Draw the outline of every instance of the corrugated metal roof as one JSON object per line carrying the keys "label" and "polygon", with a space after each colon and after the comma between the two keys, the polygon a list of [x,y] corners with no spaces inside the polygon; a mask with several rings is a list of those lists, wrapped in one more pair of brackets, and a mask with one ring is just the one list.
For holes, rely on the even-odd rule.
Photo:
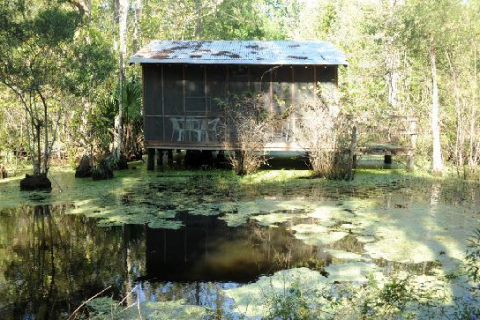
{"label": "corrugated metal roof", "polygon": [[331,43],[323,41],[172,41],[158,40],[153,41],[130,58],[129,63],[168,63],[191,64],[229,64],[252,65],[348,65],[347,60],[344,54]]}

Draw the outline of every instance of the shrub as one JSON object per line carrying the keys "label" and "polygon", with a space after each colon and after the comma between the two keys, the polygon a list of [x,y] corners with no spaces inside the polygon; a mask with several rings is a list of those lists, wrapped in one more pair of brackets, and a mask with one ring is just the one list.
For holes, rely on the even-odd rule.
{"label": "shrub", "polygon": [[[273,115],[263,108],[264,102],[264,97],[260,94],[247,94],[240,96],[232,96],[226,101],[221,102],[226,115],[225,124],[225,134],[230,137],[225,141],[235,141],[235,151],[229,153],[228,159],[236,173],[240,175],[254,173],[267,159],[264,153],[265,145],[272,140],[272,124],[274,120]],[[225,146],[226,149],[231,149],[232,146]]]}
{"label": "shrub", "polygon": [[354,176],[353,149],[355,146],[355,139],[351,129],[350,122],[347,116],[340,111],[338,107],[331,103],[321,96],[307,101],[303,105],[298,107],[298,111],[299,117],[297,125],[293,128],[293,135],[296,142],[303,148],[307,150],[310,164],[317,175],[331,179],[342,180],[352,180]]}

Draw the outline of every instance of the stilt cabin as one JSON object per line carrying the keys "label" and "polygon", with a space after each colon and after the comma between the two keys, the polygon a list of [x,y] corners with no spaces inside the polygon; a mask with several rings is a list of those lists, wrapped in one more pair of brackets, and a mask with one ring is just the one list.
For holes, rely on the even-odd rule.
{"label": "stilt cabin", "polygon": [[[225,111],[222,107],[222,101],[226,101],[234,95],[241,95],[247,92],[263,95],[262,104],[266,111],[281,115],[290,107],[302,103],[313,96],[317,84],[322,83],[334,93],[337,89],[338,77],[338,66],[347,64],[345,56],[330,43],[317,41],[313,42],[283,41],[153,41],[130,58],[130,63],[142,64],[145,148],[150,149],[218,150],[234,149],[239,145],[225,121]],[[279,116],[273,133],[274,139],[265,147],[266,151],[296,150],[300,149],[291,138],[290,132],[295,123],[295,112],[286,116]]]}

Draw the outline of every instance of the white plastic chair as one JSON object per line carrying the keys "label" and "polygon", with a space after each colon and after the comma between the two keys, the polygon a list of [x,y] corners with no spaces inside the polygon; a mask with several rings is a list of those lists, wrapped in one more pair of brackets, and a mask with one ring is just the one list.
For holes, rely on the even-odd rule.
{"label": "white plastic chair", "polygon": [[[209,137],[212,136],[213,136],[215,141],[216,141],[218,137],[217,128],[220,121],[220,118],[217,118],[210,121],[208,121],[208,126],[206,130],[205,131],[206,137],[206,141],[209,141]],[[212,133],[210,136],[210,132]]]}
{"label": "white plastic chair", "polygon": [[174,139],[175,134],[178,133],[178,137],[177,141],[181,141],[184,136],[184,132],[185,132],[184,128],[183,123],[180,118],[170,118],[171,123],[173,128],[172,131],[171,141],[175,140]]}
{"label": "white plastic chair", "polygon": [[202,136],[204,131],[202,127],[203,127],[202,123],[206,120],[192,117],[188,117],[190,118],[186,118],[185,126],[185,130],[188,134],[189,136],[189,140],[191,140],[192,136],[191,138],[192,131],[196,137],[197,141],[201,141]]}

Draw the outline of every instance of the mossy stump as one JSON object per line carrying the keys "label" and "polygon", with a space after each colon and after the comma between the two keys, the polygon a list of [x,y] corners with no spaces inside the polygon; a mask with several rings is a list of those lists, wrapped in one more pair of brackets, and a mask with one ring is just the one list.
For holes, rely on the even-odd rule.
{"label": "mossy stump", "polygon": [[128,162],[127,157],[123,154],[121,154],[116,163],[116,168],[119,170],[125,170],[129,168],[128,166]]}
{"label": "mossy stump", "polygon": [[101,160],[96,167],[92,171],[92,179],[95,180],[101,180],[112,179],[114,176],[112,168],[106,160]]}
{"label": "mossy stump", "polygon": [[40,190],[51,190],[51,183],[49,179],[48,178],[46,173],[41,173],[43,174],[30,175],[26,174],[25,178],[20,181],[20,189],[23,190],[27,191]]}
{"label": "mossy stump", "polygon": [[8,178],[8,173],[5,167],[3,165],[0,170],[0,175],[2,179],[4,179]]}
{"label": "mossy stump", "polygon": [[75,175],[76,178],[82,178],[91,177],[92,175],[92,168],[90,158],[86,155],[84,155],[81,160],[79,166],[76,168]]}

